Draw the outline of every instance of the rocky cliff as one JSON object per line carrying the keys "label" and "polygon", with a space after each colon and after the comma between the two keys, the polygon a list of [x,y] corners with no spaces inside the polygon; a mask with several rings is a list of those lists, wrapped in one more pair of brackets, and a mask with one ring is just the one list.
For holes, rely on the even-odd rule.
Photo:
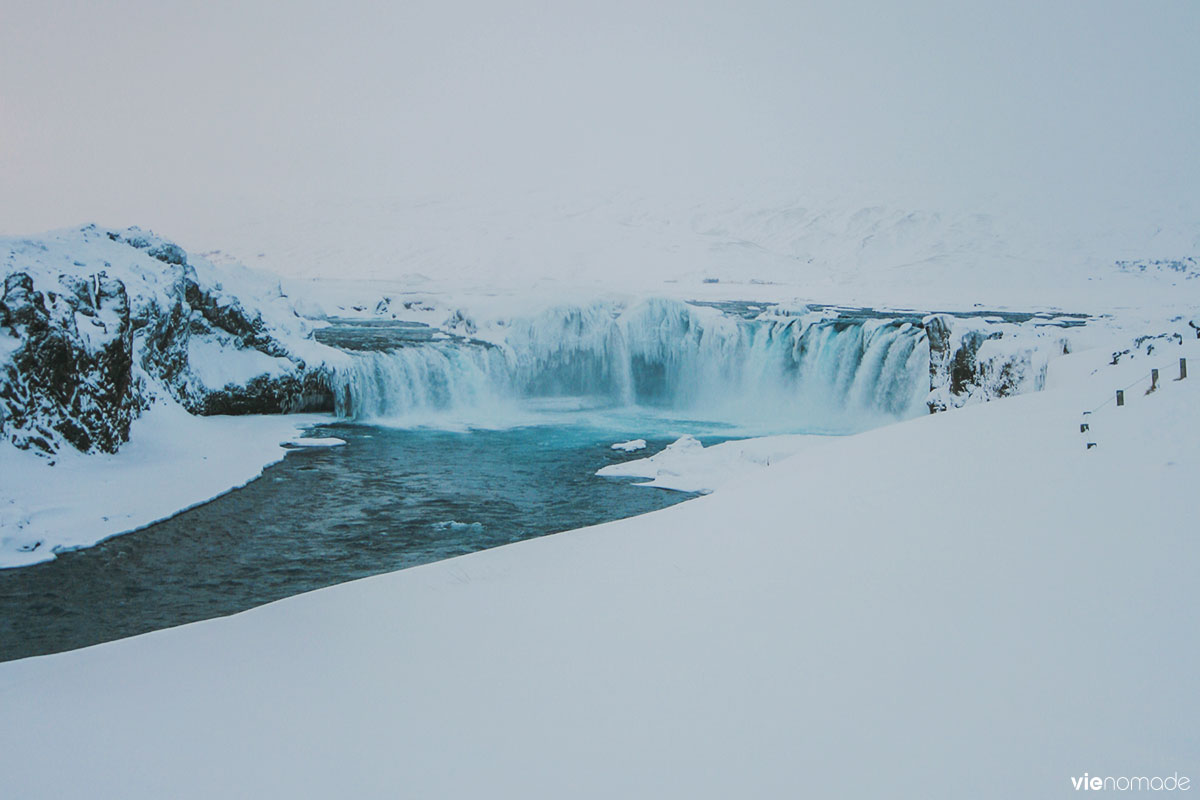
{"label": "rocky cliff", "polygon": [[[281,413],[298,410],[333,410],[324,356],[338,353],[311,341],[307,326],[278,290],[263,307],[249,308],[224,284],[255,277],[222,270],[202,259],[193,264],[181,247],[138,229],[107,231],[90,226],[36,240],[5,240],[3,293],[0,297],[0,436],[19,447],[50,455],[66,445],[85,452],[114,452],[128,439],[131,421],[152,401],[169,398],[196,414]],[[261,297],[263,286],[253,286],[248,296]]]}
{"label": "rocky cliff", "polygon": [[1039,391],[1044,387],[1049,360],[1054,356],[1071,352],[1069,329],[1082,323],[1079,317],[1049,317],[1024,319],[1015,321],[936,314],[925,317],[922,322],[928,338],[930,359],[930,393],[926,403],[931,413],[1031,391]]}

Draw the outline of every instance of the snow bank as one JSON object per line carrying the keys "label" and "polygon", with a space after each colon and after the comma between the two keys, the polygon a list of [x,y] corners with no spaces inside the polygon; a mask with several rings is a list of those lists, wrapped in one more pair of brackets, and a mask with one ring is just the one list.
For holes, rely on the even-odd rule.
{"label": "snow bank", "polygon": [[605,467],[597,471],[598,476],[650,478],[648,482],[636,485],[688,492],[710,493],[720,487],[758,472],[762,469],[827,440],[832,437],[815,435],[784,435],[729,441],[705,448],[694,436],[684,435],[655,455]]}
{"label": "snow bank", "polygon": [[148,525],[243,485],[259,476],[264,467],[283,458],[287,451],[279,443],[294,438],[299,430],[328,418],[313,415],[218,417],[194,417],[175,404],[163,403],[154,406],[134,423],[132,439],[116,454],[85,455],[69,451],[61,452],[53,466],[31,453],[0,445],[0,559],[0,567],[17,567],[53,559],[56,552],[89,546],[109,537]]}
{"label": "snow bank", "polygon": [[[1129,381],[1095,351],[1053,361],[1044,392],[951,411],[832,441],[765,468],[753,479],[657,513],[505,547],[310,593],[239,614],[67,653],[0,664],[0,769],[9,795],[23,797],[415,796],[559,798],[666,797],[790,797],[1002,798],[1067,796],[1071,775],[1198,773],[1194,724],[1200,712],[1194,669],[1200,646],[1193,633],[1200,592],[1193,574],[1200,552],[1190,500],[1200,476],[1195,452],[1200,376],[1095,411],[1097,448],[1086,449],[1079,418]],[[1197,348],[1190,342],[1129,368],[1168,367]]]}

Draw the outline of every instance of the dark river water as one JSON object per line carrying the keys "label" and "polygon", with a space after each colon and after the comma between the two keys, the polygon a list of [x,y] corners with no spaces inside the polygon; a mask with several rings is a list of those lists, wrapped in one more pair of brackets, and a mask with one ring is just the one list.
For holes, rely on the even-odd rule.
{"label": "dark river water", "polygon": [[313,429],[312,436],[334,436],[347,440],[346,447],[296,450],[245,487],[142,530],[26,568],[0,570],[0,661],[56,652],[231,613],[321,587],[443,559],[512,542],[652,511],[687,499],[691,495],[643,488],[593,475],[598,468],[659,450],[672,439],[651,439],[647,452],[628,454],[613,451],[608,445],[630,435],[586,426],[558,425],[463,433],[337,424]]}

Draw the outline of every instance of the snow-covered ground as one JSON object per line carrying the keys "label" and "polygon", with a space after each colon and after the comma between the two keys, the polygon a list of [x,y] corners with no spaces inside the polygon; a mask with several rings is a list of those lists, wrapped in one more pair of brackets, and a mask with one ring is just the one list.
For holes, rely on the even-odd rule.
{"label": "snow-covered ground", "polygon": [[[1200,474],[1196,436],[1200,378],[1173,382],[1180,354],[1200,364],[1200,348],[1190,341],[1108,367],[1108,354],[1092,351],[1054,361],[1047,391],[904,422],[799,452],[709,496],[645,516],[535,540],[314,592],[236,615],[56,655],[0,664],[0,774],[14,797],[412,796],[497,797],[1054,797],[1068,794],[1071,776],[1198,774],[1195,612],[1200,598],[1192,573],[1200,555],[1190,501]],[[1130,388],[1123,409],[1108,400],[1153,367],[1163,369],[1159,391]]]}
{"label": "snow-covered ground", "polygon": [[0,497],[0,568],[24,566],[54,558],[55,552],[89,546],[111,536],[134,530],[206,501],[257,478],[266,466],[283,458],[287,451],[280,443],[307,444],[312,440],[297,440],[298,431],[328,418],[320,415],[271,415],[194,417],[173,403],[160,403],[135,420],[130,442],[116,454],[86,455],[67,449],[57,455],[55,463],[5,444],[0,445],[0,470],[4,484]]}

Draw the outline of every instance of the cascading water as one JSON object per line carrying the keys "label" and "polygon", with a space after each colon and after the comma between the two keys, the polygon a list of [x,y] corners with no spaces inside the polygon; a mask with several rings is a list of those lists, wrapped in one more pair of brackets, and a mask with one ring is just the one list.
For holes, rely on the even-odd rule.
{"label": "cascading water", "polygon": [[350,418],[416,418],[432,412],[453,412],[464,418],[547,398],[577,398],[593,406],[651,408],[714,421],[767,423],[781,430],[854,430],[923,413],[929,388],[929,347],[924,329],[909,322],[891,319],[852,319],[815,316],[740,318],[706,307],[655,298],[626,309],[604,304],[552,309],[532,318],[513,322],[502,345],[448,340],[409,344],[388,351],[357,354],[335,377],[338,415]]}
{"label": "cascading water", "polygon": [[438,342],[390,350],[352,354],[349,365],[337,370],[335,377],[335,412],[342,418],[378,418],[401,417],[428,411],[468,409],[513,397],[512,370],[505,354],[497,348],[444,342]]}

